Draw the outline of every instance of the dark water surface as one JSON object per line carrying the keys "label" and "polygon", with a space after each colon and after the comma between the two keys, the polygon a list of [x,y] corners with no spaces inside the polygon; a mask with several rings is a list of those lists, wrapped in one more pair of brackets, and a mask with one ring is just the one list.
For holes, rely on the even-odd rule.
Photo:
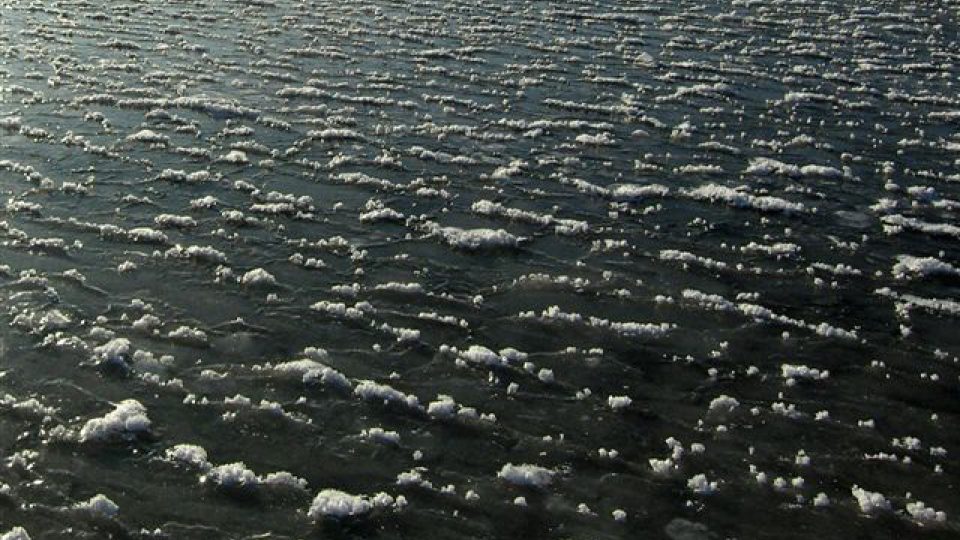
{"label": "dark water surface", "polygon": [[449,538],[952,538],[958,535],[957,455],[960,451],[960,335],[960,93],[957,1],[735,2],[306,1],[114,2],[0,0],[0,397],[0,528],[1,538]]}

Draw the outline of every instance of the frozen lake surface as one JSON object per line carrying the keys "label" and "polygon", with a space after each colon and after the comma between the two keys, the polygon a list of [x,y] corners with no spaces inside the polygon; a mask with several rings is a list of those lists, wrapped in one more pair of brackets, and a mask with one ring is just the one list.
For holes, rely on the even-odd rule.
{"label": "frozen lake surface", "polygon": [[226,0],[167,2],[0,0],[0,538],[575,538],[957,538],[960,533],[957,457],[960,453],[960,50],[957,0],[631,2]]}

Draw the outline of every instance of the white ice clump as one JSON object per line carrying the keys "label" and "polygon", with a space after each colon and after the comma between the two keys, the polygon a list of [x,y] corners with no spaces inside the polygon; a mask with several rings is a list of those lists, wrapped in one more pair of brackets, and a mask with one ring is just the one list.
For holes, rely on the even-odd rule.
{"label": "white ice clump", "polygon": [[707,184],[683,193],[688,197],[695,200],[704,200],[712,202],[721,201],[732,207],[739,208],[749,208],[761,211],[770,212],[801,213],[807,210],[803,204],[789,201],[781,198],[770,196],[757,196],[724,186],[713,184]]}
{"label": "white ice clump", "polygon": [[241,277],[240,281],[242,285],[251,287],[266,286],[272,286],[277,284],[277,281],[275,277],[263,268],[256,268],[247,272]]}
{"label": "white ice clump", "polygon": [[311,503],[307,513],[308,517],[315,521],[325,518],[341,519],[358,517],[366,515],[375,509],[393,506],[402,507],[400,497],[396,500],[385,493],[379,493],[371,497],[364,495],[354,495],[335,489],[324,489],[318,493]]}
{"label": "white ice clump", "polygon": [[627,396],[616,396],[610,395],[608,398],[608,406],[614,410],[619,410],[624,409],[630,406],[632,402],[631,398]]}
{"label": "white ice clump", "polygon": [[165,453],[165,459],[172,462],[182,464],[202,470],[206,470],[211,467],[206,451],[202,446],[191,444],[179,444],[167,449]]}
{"label": "white ice clump", "polygon": [[0,399],[0,407],[4,408],[8,408],[20,414],[36,416],[41,418],[47,416],[52,415],[57,412],[57,408],[46,406],[35,398],[20,400],[10,394],[5,394]]}
{"label": "white ice clump", "polygon": [[507,207],[502,204],[484,199],[474,202],[471,206],[471,211],[478,214],[490,216],[500,216],[512,220],[544,226],[551,224],[555,225],[555,231],[559,234],[574,235],[589,230],[588,222],[566,219],[559,219],[549,214],[540,214],[536,212]]}
{"label": "white ice clump", "polygon": [[219,158],[219,161],[235,164],[241,165],[250,163],[246,153],[242,151],[237,150],[233,150]]}
{"label": "white ice clump", "polygon": [[560,322],[570,324],[579,324],[595,328],[606,329],[628,338],[654,339],[664,337],[677,327],[673,323],[646,323],[631,321],[620,322],[594,316],[586,316],[573,312],[564,312],[558,306],[554,305],[541,311],[539,315],[533,311],[518,312],[518,317],[522,319],[534,319],[547,323]]}
{"label": "white ice clump", "polygon": [[436,400],[430,402],[427,407],[427,414],[432,417],[439,418],[451,418],[456,414],[457,408],[457,404],[453,398],[447,395],[438,395]]}
{"label": "white ice clump", "polygon": [[172,228],[185,228],[196,227],[197,223],[195,219],[189,216],[184,216],[169,214],[162,214],[155,217],[154,220],[157,225],[161,227]]}
{"label": "white ice clump", "polygon": [[466,351],[459,351],[458,355],[462,359],[471,363],[488,366],[496,366],[508,364],[506,358],[490,349],[481,345],[471,345]]}
{"label": "white ice clump", "polygon": [[805,365],[794,365],[785,363],[781,365],[781,376],[788,381],[795,379],[823,380],[829,378],[829,371],[825,370],[820,370],[816,368],[811,368]]}
{"label": "white ice clump", "polygon": [[388,385],[380,384],[370,380],[362,380],[354,387],[354,393],[358,396],[369,401],[379,401],[385,404],[390,403],[395,403],[403,405],[412,409],[421,409],[419,400],[416,396],[403,393],[395,389]]}
{"label": "white ice clump", "polygon": [[126,231],[126,235],[131,241],[143,243],[149,243],[166,244],[168,241],[168,236],[160,231],[146,227],[137,227]]}
{"label": "white ice clump", "polygon": [[894,438],[891,442],[892,446],[896,448],[901,448],[913,451],[918,451],[922,449],[922,443],[919,438],[910,436],[905,436],[901,438]]}
{"label": "white ice clump", "polygon": [[4,533],[0,536],[0,540],[31,540],[31,538],[27,531],[22,527],[17,526]]}
{"label": "white ice clump", "polygon": [[365,312],[362,305],[359,303],[351,307],[344,303],[322,300],[310,305],[311,309],[336,317],[355,320],[363,318]]}
{"label": "white ice clump", "polygon": [[687,289],[683,291],[684,299],[695,303],[701,308],[720,311],[730,311],[737,312],[758,322],[767,322],[781,324],[809,330],[825,337],[855,340],[859,337],[856,330],[847,330],[833,326],[824,322],[817,324],[811,323],[776,313],[764,306],[747,302],[734,303],[718,295],[710,295],[697,290]]}
{"label": "white ice clump", "polygon": [[490,229],[486,228],[466,229],[455,227],[441,227],[435,224],[430,224],[427,229],[431,234],[439,236],[450,246],[471,251],[486,249],[517,247],[523,238],[514,235],[502,229]]}
{"label": "white ice clump", "polygon": [[270,488],[296,490],[305,490],[307,486],[306,480],[295,476],[285,471],[274,472],[263,476],[259,476],[247,467],[243,462],[236,462],[212,467],[199,477],[199,482],[203,484],[212,485],[228,491],[249,491],[264,488]]}
{"label": "white ice clump", "polygon": [[148,313],[131,323],[131,327],[135,330],[149,333],[161,326],[162,322],[157,316]]}
{"label": "white ice clump", "polygon": [[535,465],[527,464],[515,465],[508,463],[501,468],[497,475],[500,478],[511,484],[521,486],[528,486],[538,488],[544,488],[550,485],[556,472],[549,469]]}
{"label": "white ice clump", "polygon": [[114,338],[104,344],[94,348],[92,360],[97,364],[114,365],[123,366],[128,358],[132,349],[131,342],[125,338]]}
{"label": "white ice clump", "polygon": [[674,460],[669,458],[665,459],[650,458],[648,462],[654,474],[658,476],[668,476],[678,468]]}
{"label": "white ice clump", "polygon": [[374,290],[381,291],[388,291],[411,294],[421,294],[425,293],[424,287],[419,283],[414,282],[410,283],[392,282],[385,283],[381,283],[374,286]]}
{"label": "white ice clump", "polygon": [[948,223],[933,223],[910,217],[908,217],[898,214],[882,216],[881,221],[887,234],[897,234],[905,230],[913,231],[935,236],[950,236],[956,238],[960,238],[960,226],[955,225]]}
{"label": "white ice clump", "polygon": [[104,416],[87,421],[79,433],[79,442],[108,442],[131,439],[149,433],[152,421],[147,417],[147,410],[141,403],[133,399],[127,399],[115,405],[115,409]]}
{"label": "white ice clump", "polygon": [[890,510],[891,504],[887,498],[882,494],[878,492],[871,492],[854,485],[851,490],[852,495],[856,498],[860,509],[863,513],[869,514],[884,510]]}
{"label": "white ice clump", "polygon": [[401,222],[405,219],[405,215],[391,208],[383,207],[385,208],[375,208],[360,214],[358,218],[363,223],[372,223],[384,221],[392,221]]}
{"label": "white ice clump", "polygon": [[163,256],[166,258],[183,259],[190,259],[203,262],[218,263],[227,263],[227,258],[225,253],[210,246],[200,246],[198,245],[182,246],[178,244],[164,252]]}
{"label": "white ice clump", "polygon": [[921,524],[926,525],[946,522],[947,517],[944,511],[938,511],[931,507],[926,506],[922,501],[917,501],[906,504],[906,511],[914,520]]}
{"label": "white ice clump", "polygon": [[609,191],[609,195],[612,199],[624,201],[636,201],[642,199],[653,197],[665,197],[670,191],[668,187],[658,184],[618,184],[611,186]]}
{"label": "white ice clump", "polygon": [[749,166],[744,172],[747,174],[764,175],[769,175],[773,174],[787,177],[826,178],[836,179],[845,177],[844,171],[831,167],[811,164],[800,166],[784,163],[773,159],[760,157],[751,159]]}
{"label": "white ice clump", "polygon": [[686,289],[682,291],[682,295],[685,300],[694,302],[704,308],[719,311],[737,311],[737,305],[722,296],[713,294],[709,294],[693,289]]}
{"label": "white ice clump", "polygon": [[687,487],[696,494],[701,495],[708,495],[713,493],[717,490],[718,484],[716,481],[708,481],[706,475],[701,473],[690,478],[687,483]]}
{"label": "white ice clump", "polygon": [[917,277],[954,276],[960,276],[960,268],[943,261],[934,257],[916,257],[908,255],[899,255],[897,258],[898,262],[892,267],[892,273],[896,278],[905,280]]}
{"label": "white ice clump", "polygon": [[687,264],[694,264],[716,270],[723,270],[727,268],[727,264],[721,261],[717,261],[709,258],[698,256],[692,253],[684,251],[666,249],[660,251],[659,256],[660,260],[671,261],[678,261]]}
{"label": "white ice clump", "polygon": [[98,517],[109,518],[115,517],[119,512],[119,506],[103,494],[97,494],[88,500],[75,504],[73,508],[80,511],[86,512]]}
{"label": "white ice clump", "polygon": [[1,118],[0,119],[0,128],[4,129],[13,130],[20,130],[22,122],[22,117],[18,116],[6,116]]}
{"label": "white ice clump", "polygon": [[395,431],[387,431],[380,427],[373,427],[362,430],[361,437],[364,439],[382,444],[393,445],[399,445],[401,438],[399,433]]}
{"label": "white ice clump", "polygon": [[709,412],[726,413],[731,412],[740,405],[739,401],[732,397],[725,395],[721,395],[711,400],[709,407]]}
{"label": "white ice clump", "polygon": [[[350,389],[353,385],[346,376],[335,369],[313,359],[305,358],[298,360],[289,361],[266,367],[280,374],[297,376],[305,383],[319,383],[343,389]],[[321,358],[326,358],[325,350],[323,354],[315,353],[311,356]],[[304,352],[309,356],[309,351]]]}
{"label": "white ice clump", "polygon": [[140,142],[150,144],[161,144],[165,145],[169,143],[169,137],[148,129],[144,129],[133,134],[129,135],[126,139],[130,141]]}
{"label": "white ice clump", "polygon": [[227,489],[236,489],[250,487],[255,487],[259,482],[256,474],[241,462],[216,466],[211,469],[200,478],[200,483],[208,483],[217,485]]}
{"label": "white ice clump", "polygon": [[402,472],[397,475],[396,484],[399,486],[411,486],[420,487],[426,489],[433,489],[432,483],[424,478],[422,473],[427,469],[420,467],[409,470]]}
{"label": "white ice clump", "polygon": [[199,329],[184,325],[183,325],[167,333],[167,337],[173,340],[185,343],[197,345],[205,345],[207,342],[207,334],[203,331]]}

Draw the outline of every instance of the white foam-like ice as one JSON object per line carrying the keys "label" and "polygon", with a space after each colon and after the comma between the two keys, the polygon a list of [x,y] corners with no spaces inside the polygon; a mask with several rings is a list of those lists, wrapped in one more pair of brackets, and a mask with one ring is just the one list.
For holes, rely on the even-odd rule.
{"label": "white foam-like ice", "polygon": [[108,518],[114,518],[119,512],[119,506],[103,494],[98,494],[87,500],[73,505],[74,509],[99,517]]}
{"label": "white foam-like ice", "polygon": [[335,489],[324,489],[318,493],[312,501],[307,512],[308,517],[316,521],[326,518],[340,519],[362,517],[375,509],[388,507],[396,504],[396,499],[384,493],[379,493],[371,497],[364,495],[355,495]]}
{"label": "white foam-like ice", "polygon": [[148,418],[146,409],[139,401],[128,399],[116,404],[114,409],[101,417],[91,419],[86,422],[79,432],[79,440],[84,443],[101,442],[112,442],[122,440],[127,440],[150,433],[152,421]]}
{"label": "white foam-like ice", "polygon": [[524,464],[516,465],[509,463],[504,465],[496,476],[511,484],[539,488],[547,488],[552,482],[556,473],[552,470],[537,465],[529,464]]}
{"label": "white foam-like ice", "polygon": [[878,492],[871,492],[854,485],[851,489],[852,494],[857,501],[859,507],[862,512],[868,514],[891,509],[891,503],[884,495]]}

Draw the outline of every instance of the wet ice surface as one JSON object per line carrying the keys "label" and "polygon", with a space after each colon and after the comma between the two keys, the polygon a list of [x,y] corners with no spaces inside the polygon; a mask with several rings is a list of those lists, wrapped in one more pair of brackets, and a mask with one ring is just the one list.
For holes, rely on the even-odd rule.
{"label": "wet ice surface", "polygon": [[956,2],[510,2],[27,2],[0,0],[0,320],[0,504],[3,538],[100,536],[189,538],[300,537],[326,533],[384,537],[896,537],[957,535],[958,369],[960,154]]}

